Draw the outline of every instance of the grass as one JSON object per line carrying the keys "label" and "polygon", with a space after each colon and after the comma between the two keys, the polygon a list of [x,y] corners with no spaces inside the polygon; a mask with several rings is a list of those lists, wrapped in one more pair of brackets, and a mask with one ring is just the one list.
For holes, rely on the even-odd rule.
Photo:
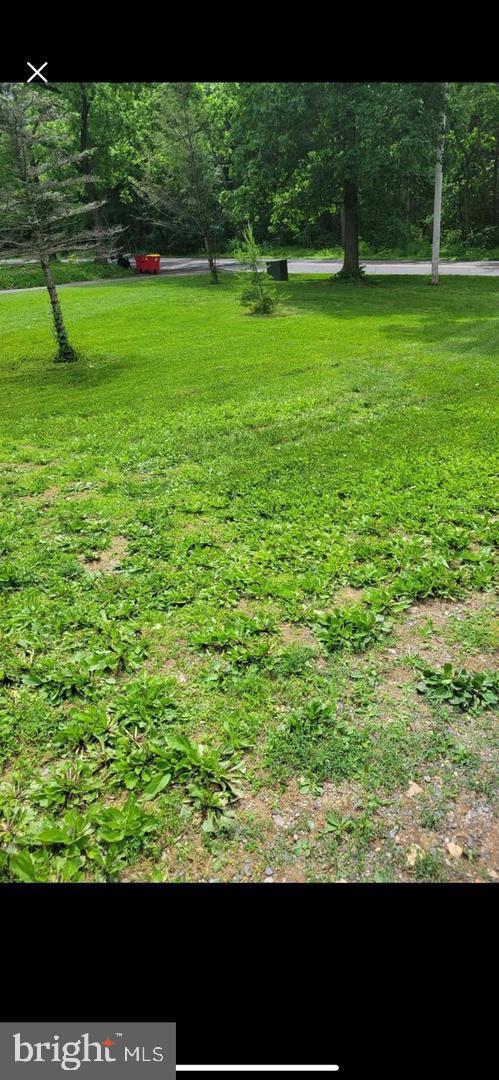
{"label": "grass", "polygon": [[[94,262],[78,263],[57,261],[51,264],[52,273],[56,284],[85,281],[93,281],[99,279],[122,278],[133,275],[134,271],[121,268],[111,264],[103,264]],[[0,266],[0,289],[23,289],[35,287],[43,287],[45,283],[41,267],[36,265],[27,265],[7,266]]]}
{"label": "grass", "polygon": [[[0,684],[0,875],[3,880],[79,881],[207,879],[214,871],[231,878],[249,856],[255,881],[262,879],[270,817],[296,787],[295,804],[320,799],[324,792],[357,791],[357,804],[351,812],[333,810],[322,839],[300,829],[268,841],[286,872],[302,863],[308,881],[349,874],[387,881],[403,871],[392,841],[376,855],[385,808],[411,781],[438,772],[449,800],[465,790],[490,791],[490,713],[477,714],[473,746],[461,711],[416,694],[417,671],[408,666],[409,696],[382,714],[378,667],[413,604],[464,603],[469,596],[489,595],[493,580],[495,420],[491,410],[497,360],[499,279],[447,278],[434,290],[423,279],[383,278],[367,289],[296,275],[283,288],[286,303],[275,318],[245,316],[237,302],[237,283],[227,275],[217,290],[203,275],[65,290],[62,301],[71,338],[83,357],[79,365],[53,365],[48,303],[44,292],[0,297],[3,426],[0,446],[2,637]],[[490,640],[490,629],[474,615],[462,625],[467,659],[453,666],[472,669],[473,649]],[[431,852],[423,866],[425,881],[451,874],[443,857]],[[413,723],[418,697],[423,720]],[[255,849],[255,819],[263,829]],[[414,632],[416,651],[427,639]]]}

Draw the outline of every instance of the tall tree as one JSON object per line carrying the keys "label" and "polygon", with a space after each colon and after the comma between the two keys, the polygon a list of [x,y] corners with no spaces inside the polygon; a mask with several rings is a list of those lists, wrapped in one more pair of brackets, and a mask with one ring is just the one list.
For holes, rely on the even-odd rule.
{"label": "tall tree", "polygon": [[152,137],[154,151],[147,177],[136,185],[144,204],[144,216],[151,222],[173,232],[187,240],[194,238],[205,246],[212,282],[218,285],[217,257],[218,241],[222,226],[222,214],[219,196],[222,184],[221,170],[214,153],[204,88],[198,84],[186,83],[163,84],[158,90],[158,123]]}
{"label": "tall tree", "polygon": [[158,113],[157,88],[155,84],[129,83],[128,84],[103,83],[64,83],[57,86],[63,100],[74,142],[74,151],[92,150],[91,158],[84,155],[81,165],[82,171],[92,172],[95,179],[93,186],[86,186],[92,200],[105,199],[105,207],[96,209],[96,227],[100,228],[103,224],[120,224],[126,229],[131,247],[142,243],[143,224],[138,219],[138,198],[134,183],[143,177],[146,162],[153,152],[149,133],[155,125]]}
{"label": "tall tree", "polygon": [[93,182],[90,173],[80,171],[84,154],[72,152],[70,138],[58,99],[32,87],[3,84],[0,93],[0,131],[4,135],[8,160],[8,171],[2,193],[0,237],[0,253],[19,258],[35,258],[40,262],[50,299],[54,332],[57,344],[56,362],[72,362],[78,357],[70,342],[50,264],[51,255],[66,251],[103,251],[110,239],[118,230],[94,229],[78,226],[78,219],[97,209],[101,202],[84,202],[84,184]]}
{"label": "tall tree", "polygon": [[239,88],[239,108],[235,110],[237,147],[234,152],[232,168],[236,189],[230,201],[240,215],[243,207],[264,206],[269,227],[275,230],[281,222],[295,235],[321,220],[336,221],[337,235],[343,218],[344,259],[343,274],[352,277],[359,276],[359,228],[366,220],[366,207],[378,201],[384,209],[390,208],[390,200],[400,205],[400,191],[407,187],[407,176],[422,178],[430,185],[436,116],[436,84],[344,83],[281,83],[277,92],[272,84],[242,84]]}
{"label": "tall tree", "polygon": [[465,245],[499,246],[499,83],[451,83],[447,95],[446,177],[443,201],[445,219],[449,230]]}

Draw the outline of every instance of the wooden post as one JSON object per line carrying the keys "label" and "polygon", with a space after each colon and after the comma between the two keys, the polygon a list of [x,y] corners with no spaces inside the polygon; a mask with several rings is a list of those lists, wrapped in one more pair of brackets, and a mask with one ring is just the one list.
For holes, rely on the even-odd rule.
{"label": "wooden post", "polygon": [[445,98],[446,86],[444,89],[444,103],[442,111],[438,136],[437,147],[435,175],[434,198],[433,227],[432,254],[432,276],[431,285],[438,285],[441,227],[441,211],[442,191],[443,169],[443,159],[445,135],[446,118],[445,111]]}

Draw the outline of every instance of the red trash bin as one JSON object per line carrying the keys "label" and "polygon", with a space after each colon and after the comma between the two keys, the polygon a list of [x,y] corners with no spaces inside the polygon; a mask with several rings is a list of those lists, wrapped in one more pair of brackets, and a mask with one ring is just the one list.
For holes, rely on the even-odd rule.
{"label": "red trash bin", "polygon": [[147,267],[148,272],[152,273],[159,274],[160,270],[160,254],[155,253],[153,254],[146,255]]}
{"label": "red trash bin", "polygon": [[155,253],[156,254],[140,255],[135,256],[135,267],[137,272],[142,273],[154,273],[159,274],[160,270],[160,255]]}

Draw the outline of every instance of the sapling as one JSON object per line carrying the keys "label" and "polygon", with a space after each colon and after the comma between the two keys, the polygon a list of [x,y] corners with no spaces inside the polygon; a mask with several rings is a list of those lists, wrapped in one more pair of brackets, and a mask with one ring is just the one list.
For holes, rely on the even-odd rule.
{"label": "sapling", "polygon": [[241,244],[234,252],[236,260],[245,268],[237,275],[241,288],[241,304],[248,308],[252,314],[268,315],[273,313],[277,304],[277,290],[275,284],[266,272],[258,245],[255,239],[252,226],[248,224],[244,230]]}

